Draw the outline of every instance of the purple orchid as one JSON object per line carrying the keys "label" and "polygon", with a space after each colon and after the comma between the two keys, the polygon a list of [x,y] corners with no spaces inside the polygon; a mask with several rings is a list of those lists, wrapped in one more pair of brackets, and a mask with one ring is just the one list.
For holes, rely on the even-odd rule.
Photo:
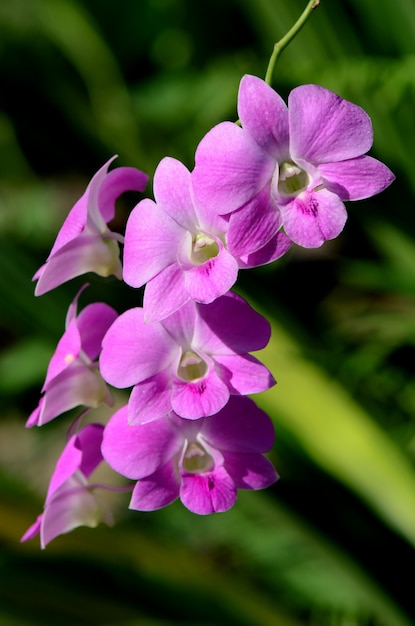
{"label": "purple orchid", "polygon": [[38,270],[32,280],[38,280],[34,295],[41,295],[75,277],[91,271],[105,277],[113,274],[121,279],[122,273],[118,243],[123,241],[122,236],[109,230],[107,224],[115,215],[115,200],[126,191],[143,191],[149,177],[138,169],[127,167],[121,167],[108,172],[109,165],[117,157],[113,157],[94,175],[84,194],[76,203],[68,215],[56,239],[46,263]]}
{"label": "purple orchid", "polygon": [[301,85],[290,93],[287,106],[279,95],[261,79],[247,75],[241,81],[238,99],[238,113],[243,128],[230,122],[221,123],[209,131],[198,146],[193,181],[194,198],[200,207],[205,207],[219,215],[230,214],[228,234],[228,249],[232,255],[242,255],[252,251],[252,237],[256,238],[258,249],[268,243],[281,227],[292,241],[304,247],[317,247],[341,233],[347,217],[343,201],[364,199],[382,191],[393,181],[394,175],[384,164],[365,154],[372,146],[373,136],[370,118],[360,107],[317,85]]}
{"label": "purple orchid", "polygon": [[[133,287],[140,287],[146,283],[143,305],[146,321],[154,321],[162,319],[173,313],[191,299],[201,303],[209,303],[227,292],[235,283],[239,267],[251,267],[268,263],[283,255],[292,243],[282,232],[277,233],[271,242],[267,241],[265,246],[258,245],[256,233],[252,239],[252,249],[248,246],[243,255],[234,255],[227,248],[228,220],[211,211],[207,202],[205,210],[195,204],[192,195],[191,174],[181,162],[167,157],[160,162],[154,176],[154,194],[156,203],[149,199],[143,199],[131,213],[126,228],[124,254],[124,280]],[[262,233],[262,226],[258,223],[258,229]]]}
{"label": "purple orchid", "polygon": [[110,512],[98,502],[95,493],[95,487],[88,482],[88,478],[102,461],[101,445],[103,436],[103,426],[99,424],[88,424],[79,433],[72,436],[69,440],[57,463],[49,485],[43,512],[21,538],[22,543],[29,540],[40,534],[41,548],[45,548],[47,544],[59,535],[69,532],[76,527],[83,526],[95,527],[101,520],[110,525],[113,521]]}
{"label": "purple orchid", "polygon": [[262,454],[270,450],[274,437],[273,425],[269,417],[248,398],[233,396],[221,411],[212,416],[194,421],[183,419],[173,413],[164,419],[131,427],[128,422],[128,407],[123,407],[113,416],[105,428],[102,449],[103,457],[113,469],[128,478],[138,481],[133,492],[129,508],[144,511],[151,511],[168,505],[178,498],[192,512],[202,515],[229,510],[235,503],[238,489],[260,489],[268,487],[279,478],[270,461]]}
{"label": "purple orchid", "polygon": [[262,391],[276,383],[267,368],[248,353],[265,347],[270,338],[270,326],[266,319],[252,309],[241,297],[230,292],[209,304],[198,304],[192,301],[187,303],[178,311],[162,321],[146,325],[142,308],[131,309],[121,315],[110,328],[104,338],[100,360],[101,373],[105,380],[116,387],[122,388],[133,386],[129,402],[129,419],[131,424],[143,423],[160,418],[173,410],[183,418],[195,419],[216,413],[227,403],[231,394],[245,395]]}
{"label": "purple orchid", "polygon": [[42,425],[68,410],[77,406],[82,405],[89,407],[96,407],[102,403],[113,405],[112,396],[100,374],[96,360],[100,352],[102,340],[106,332],[117,316],[117,312],[105,303],[94,303],[86,306],[77,317],[77,306],[80,291],[68,309],[66,321],[66,329],[58,344],[49,364],[38,407],[34,410],[27,421],[26,426]]}

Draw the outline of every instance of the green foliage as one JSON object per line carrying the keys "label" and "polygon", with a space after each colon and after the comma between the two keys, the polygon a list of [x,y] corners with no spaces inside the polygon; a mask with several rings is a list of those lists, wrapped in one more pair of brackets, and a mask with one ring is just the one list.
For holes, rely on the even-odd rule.
{"label": "green foliage", "polygon": [[[0,3],[0,296],[0,391],[2,403],[0,426],[1,557],[0,626],[65,625],[146,626],[194,625],[283,626],[414,626],[412,580],[404,573],[413,571],[415,535],[415,380],[415,231],[413,153],[415,142],[415,4],[410,0],[321,1],[319,8],[276,65],[274,85],[284,96],[299,83],[317,82],[364,107],[372,117],[375,135],[374,152],[398,174],[393,187],[377,198],[348,206],[350,218],[342,237],[317,251],[294,250],[274,266],[243,273],[240,288],[272,321],[273,337],[263,356],[279,381],[276,388],[256,398],[276,422],[276,442],[271,455],[282,479],[265,493],[242,493],[235,508],[225,515],[197,518],[178,504],[153,514],[126,512],[128,495],[119,495],[113,500],[120,522],[114,528],[80,529],[55,541],[41,554],[36,541],[21,546],[18,539],[39,513],[50,470],[58,456],[69,421],[65,417],[37,432],[24,430],[25,419],[36,404],[50,353],[63,328],[65,311],[80,282],[75,281],[35,300],[31,278],[47,255],[59,225],[92,174],[115,152],[120,162],[152,172],[163,155],[176,156],[192,168],[194,149],[205,132],[218,121],[237,119],[236,96],[240,78],[245,72],[264,76],[273,43],[287,31],[305,6],[304,0],[122,0],[16,0]],[[121,310],[136,301],[137,295],[113,282],[90,277],[89,299],[108,300]],[[128,201],[120,206],[120,225],[132,203]]]}

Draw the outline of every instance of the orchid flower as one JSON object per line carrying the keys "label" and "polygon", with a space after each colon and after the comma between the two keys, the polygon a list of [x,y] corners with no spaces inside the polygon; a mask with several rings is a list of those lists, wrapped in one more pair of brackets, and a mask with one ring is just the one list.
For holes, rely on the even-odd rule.
{"label": "orchid flower", "polygon": [[261,79],[247,75],[241,79],[238,100],[238,113],[242,127],[230,122],[220,123],[207,133],[197,148],[193,176],[194,197],[199,206],[219,215],[229,215],[228,248],[231,254],[242,255],[252,251],[253,237],[259,249],[268,243],[282,227],[292,241],[303,247],[319,247],[326,240],[337,237],[343,228],[347,215],[343,201],[368,198],[384,190],[394,180],[394,175],[383,163],[365,154],[372,146],[373,132],[370,118],[360,107],[317,85],[301,85],[290,93],[287,106],[281,97]]}
{"label": "orchid flower", "polygon": [[121,167],[108,172],[108,167],[116,157],[114,156],[94,175],[84,194],[76,203],[68,215],[57,237],[46,262],[34,275],[33,280],[37,280],[35,295],[41,295],[75,277],[88,272],[93,272],[105,277],[112,274],[122,279],[122,268],[119,256],[119,242],[123,242],[123,237],[109,230],[107,223],[113,219],[115,212],[115,200],[126,191],[143,191],[149,177],[138,169],[127,167]]}

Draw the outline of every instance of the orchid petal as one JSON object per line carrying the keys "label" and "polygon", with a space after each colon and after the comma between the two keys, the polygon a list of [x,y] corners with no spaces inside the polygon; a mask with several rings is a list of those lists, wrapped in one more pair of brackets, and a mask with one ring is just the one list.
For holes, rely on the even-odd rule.
{"label": "orchid petal", "polygon": [[88,424],[77,434],[78,444],[82,452],[82,460],[80,466],[80,470],[87,479],[103,460],[103,456],[101,450],[101,446],[103,438],[104,427],[102,424],[95,423],[91,424]]}
{"label": "orchid petal", "polygon": [[204,352],[211,355],[224,354],[246,353],[264,348],[269,341],[271,330],[269,322],[257,312],[240,296],[232,292],[229,292],[208,305],[198,304],[199,316],[195,332],[194,343]]}
{"label": "orchid petal", "polygon": [[151,475],[140,480],[136,485],[133,492],[129,508],[142,511],[150,511],[159,509],[170,504],[179,497],[179,483],[173,461],[169,461],[163,466]]}
{"label": "orchid petal", "polygon": [[371,120],[364,110],[357,105],[343,99],[325,88],[315,85],[302,85],[291,92],[288,99],[290,130],[290,148],[293,159],[300,158],[315,164],[335,162],[354,158],[367,152],[371,147],[373,140]]}
{"label": "orchid petal", "polygon": [[182,483],[180,489],[180,498],[183,504],[192,512],[201,515],[227,511],[234,505],[237,496],[236,489],[234,482],[224,467],[216,467],[213,471],[200,474],[182,474]]}
{"label": "orchid petal", "polygon": [[76,319],[73,319],[67,328],[64,334],[59,341],[55,351],[49,363],[44,384],[42,391],[45,391],[53,380],[58,375],[71,365],[79,356],[81,348],[81,339]]}
{"label": "orchid petal", "polygon": [[65,320],[65,329],[67,329],[72,321],[77,318],[77,312],[79,299],[84,290],[90,285],[85,282],[79,289],[76,295],[70,304],[68,308]]}
{"label": "orchid petal", "polygon": [[58,460],[51,478],[48,489],[46,499],[46,505],[50,500],[56,491],[73,475],[79,470],[82,460],[82,452],[77,435],[76,434],[71,437]]}
{"label": "orchid petal", "polygon": [[260,249],[278,232],[281,227],[282,223],[280,212],[271,198],[269,186],[267,186],[249,202],[239,210],[234,212],[230,217],[228,233],[228,248],[231,254],[238,256],[250,254]]}
{"label": "orchid petal", "polygon": [[183,228],[187,230],[192,230],[197,222],[196,212],[195,211],[191,194],[191,175],[187,168],[178,160],[170,157],[166,157],[161,160],[154,174],[154,196],[158,205],[178,224]]}
{"label": "orchid petal", "polygon": [[194,199],[195,210],[197,214],[197,221],[195,222],[198,231],[214,234],[223,241],[226,240],[226,234],[228,230],[229,215],[221,215],[212,211],[210,206],[197,204],[197,200]]}
{"label": "orchid petal", "polygon": [[87,204],[88,194],[86,191],[83,196],[79,199],[70,211],[65,220],[56,238],[49,255],[48,260],[52,258],[62,247],[79,236],[85,228],[87,219]]}
{"label": "orchid petal", "polygon": [[145,198],[132,211],[127,222],[124,245],[123,263],[124,261],[123,277],[126,283],[134,287],[139,287],[143,285],[170,265],[176,260],[180,245],[185,235],[185,231],[163,210],[151,200]]}
{"label": "orchid petal", "polygon": [[184,276],[182,271],[177,263],[174,263],[158,274],[147,283],[144,294],[143,304],[145,319],[147,323],[158,321],[170,316],[183,306],[190,300],[190,296],[184,288]]}
{"label": "orchid petal", "polygon": [[220,368],[219,373],[220,377],[227,385],[231,393],[244,395],[262,392],[275,385],[275,381],[269,370],[257,359],[251,355],[247,354],[245,355],[215,355],[215,361]]}
{"label": "orchid petal", "polygon": [[116,201],[122,194],[128,191],[143,192],[148,182],[149,176],[136,168],[128,167],[119,167],[108,172],[99,189],[98,202],[99,211],[106,224],[115,217]]}
{"label": "orchid petal", "polygon": [[395,177],[388,167],[381,162],[369,156],[362,156],[357,158],[336,163],[326,163],[319,166],[319,170],[325,181],[325,188],[339,196],[341,200],[361,200],[372,196],[382,191],[392,183]]}
{"label": "orchid petal", "polygon": [[128,422],[128,407],[124,406],[114,414],[105,427],[102,448],[102,454],[109,465],[116,471],[130,479],[140,479],[152,474],[179,452],[182,444],[182,438],[168,418],[163,419],[145,424],[132,426]]}
{"label": "orchid petal", "polygon": [[338,196],[325,189],[314,192],[305,192],[299,195],[292,201],[280,207],[285,231],[288,237],[295,243],[306,248],[312,248],[321,246],[325,240],[332,239],[339,235],[343,228],[347,218],[347,213],[343,203]]}
{"label": "orchid petal", "polygon": [[76,475],[70,478],[59,490],[55,492],[53,497],[47,505],[43,514],[40,531],[41,545],[42,549],[55,538],[59,535],[67,533],[80,526],[96,527],[100,521],[109,521],[102,508],[95,496],[87,487],[80,476]]}
{"label": "orchid petal", "polygon": [[44,402],[44,397],[41,397],[38,405],[32,412],[26,422],[25,425],[26,428],[30,428],[39,424],[39,420]]}
{"label": "orchid petal", "polygon": [[82,345],[82,351],[93,361],[99,355],[103,338],[108,329],[118,316],[117,312],[111,307],[105,303],[94,303],[85,307],[80,313],[77,320],[78,329],[80,334]]}
{"label": "orchid petal", "polygon": [[193,341],[195,327],[198,316],[198,306],[194,301],[190,300],[168,317],[164,318],[161,322],[163,326],[179,345],[183,346],[190,345]]}
{"label": "orchid petal", "polygon": [[262,80],[254,76],[245,75],[240,82],[238,98],[238,113],[242,125],[262,148],[277,160],[286,159],[288,155],[289,134],[287,106],[281,97],[268,85]]}
{"label": "orchid petal", "polygon": [[226,214],[238,209],[249,201],[270,181],[275,167],[275,160],[259,146],[249,133],[231,122],[223,122],[211,129],[200,142],[195,155],[196,165],[192,175],[192,182],[194,195],[197,206],[201,205],[218,214]]}
{"label": "orchid petal", "polygon": [[268,452],[272,447],[274,439],[274,428],[271,420],[267,414],[256,406],[252,400],[244,396],[231,396],[226,406],[218,413],[204,420],[200,430],[203,440],[220,450],[243,454]]}
{"label": "orchid petal", "polygon": [[217,375],[212,368],[204,377],[198,380],[189,382],[174,378],[173,383],[171,400],[173,410],[180,416],[187,419],[196,419],[217,413],[226,404],[229,398],[229,391],[227,386]]}
{"label": "orchid petal", "polygon": [[103,459],[101,452],[101,445],[104,427],[100,424],[87,424],[80,432],[72,436],[66,445],[57,463],[50,481],[46,499],[47,504],[56,491],[79,469],[86,478],[93,472]]}
{"label": "orchid petal", "polygon": [[251,489],[255,490],[267,488],[278,480],[279,477],[272,463],[265,457],[260,454],[239,454],[232,452],[226,452],[224,455],[224,467],[231,477],[235,484],[235,487],[239,489]]}
{"label": "orchid petal", "polygon": [[111,239],[104,239],[99,235],[88,235],[83,233],[63,246],[38,270],[33,279],[38,279],[35,291],[36,296],[42,295],[73,278],[88,272],[93,272],[104,277],[114,274],[120,280],[122,276],[122,270],[119,258],[119,247],[117,242]]}
{"label": "orchid petal", "polygon": [[130,425],[134,426],[147,423],[164,417],[172,410],[171,401],[171,379],[170,368],[167,369],[137,384],[133,389],[130,396],[128,406],[128,420]]}
{"label": "orchid petal", "polygon": [[184,272],[184,282],[185,288],[191,298],[198,302],[209,303],[229,291],[236,281],[238,272],[238,264],[234,257],[221,245],[220,253],[217,256],[206,261],[200,265],[194,267]]}
{"label": "orchid petal", "polygon": [[104,381],[97,370],[93,370],[82,362],[78,361],[73,363],[67,368],[55,377],[49,385],[43,398],[43,402],[39,413],[37,425],[41,426],[74,407],[82,405],[95,408],[103,403],[112,405],[113,399]]}
{"label": "orchid petal", "polygon": [[86,227],[90,232],[102,235],[107,229],[106,223],[103,216],[100,211],[99,207],[100,191],[108,174],[108,169],[111,163],[115,160],[116,156],[113,156],[98,170],[91,180],[87,188],[83,197],[87,203]]}
{"label": "orchid petal", "polygon": [[171,362],[178,350],[175,342],[160,323],[148,324],[144,322],[143,308],[134,308],[127,311],[117,318],[104,337],[100,359],[100,367],[102,375],[110,384],[120,388],[129,387],[165,369]]}
{"label": "orchid petal", "polygon": [[280,230],[267,244],[255,252],[245,255],[243,255],[238,258],[238,263],[239,267],[244,269],[256,267],[270,263],[282,257],[292,246],[292,241]]}
{"label": "orchid petal", "polygon": [[43,514],[40,514],[37,518],[35,522],[30,526],[21,538],[20,541],[22,543],[32,539],[40,533],[41,524],[43,516]]}

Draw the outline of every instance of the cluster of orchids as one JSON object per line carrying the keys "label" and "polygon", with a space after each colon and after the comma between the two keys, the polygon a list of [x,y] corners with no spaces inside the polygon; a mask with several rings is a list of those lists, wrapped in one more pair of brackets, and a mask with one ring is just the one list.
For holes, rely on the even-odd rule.
{"label": "cluster of orchids", "polygon": [[[94,526],[100,521],[111,522],[111,513],[99,501],[97,493],[106,486],[93,482],[92,474],[102,462],[130,481],[130,509],[146,511],[162,508],[179,498],[190,511],[201,515],[226,511],[234,505],[238,489],[263,489],[279,478],[266,454],[272,448],[274,436],[272,420],[247,396],[270,389],[275,383],[272,373],[251,353],[264,348],[270,339],[270,323],[232,290],[240,270],[268,264],[282,257],[293,244],[308,248],[318,247],[341,233],[347,217],[344,201],[365,199],[385,189],[395,177],[384,164],[366,154],[373,142],[371,118],[358,106],[317,85],[300,85],[289,94],[288,106],[267,82],[248,74],[241,79],[238,97],[238,122],[221,122],[207,133],[197,147],[193,172],[176,159],[164,157],[155,171],[153,185],[154,200],[143,198],[130,213],[123,238],[107,226],[114,216],[116,199],[126,191],[144,191],[149,177],[135,168],[121,167],[109,170],[112,158],[93,177],[86,190],[67,217],[45,264],[35,274],[37,296],[89,271],[104,276],[114,275],[135,289],[144,287],[142,305],[119,313],[104,302],[90,304],[78,313],[79,291],[68,310],[65,331],[49,364],[39,404],[30,416],[26,426],[41,426],[74,407],[84,407],[82,417],[102,403],[113,405],[111,387],[131,390],[127,403],[104,424],[75,422],[51,479],[43,512],[22,538],[23,542],[39,534],[42,547],[58,535],[81,525]],[[120,260],[120,242],[123,246],[123,264]]]}

